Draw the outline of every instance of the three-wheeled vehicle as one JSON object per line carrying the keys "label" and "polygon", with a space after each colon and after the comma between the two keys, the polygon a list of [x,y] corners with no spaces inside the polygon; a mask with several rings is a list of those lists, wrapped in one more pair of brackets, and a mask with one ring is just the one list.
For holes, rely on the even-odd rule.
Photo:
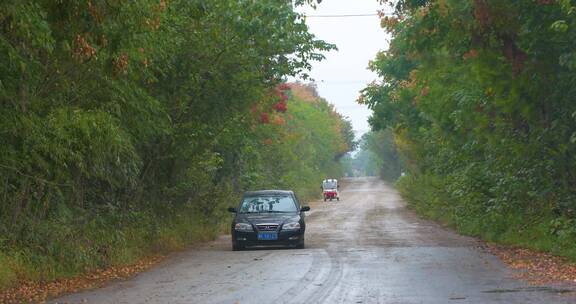
{"label": "three-wheeled vehicle", "polygon": [[334,198],[335,199],[339,201],[338,187],[339,189],[338,181],[335,179],[325,179],[322,183],[321,188],[323,192],[323,195],[324,201],[330,200],[331,202]]}

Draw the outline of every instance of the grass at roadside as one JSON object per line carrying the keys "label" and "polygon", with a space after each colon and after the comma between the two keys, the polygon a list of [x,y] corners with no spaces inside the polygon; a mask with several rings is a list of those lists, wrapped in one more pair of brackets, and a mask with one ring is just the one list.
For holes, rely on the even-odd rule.
{"label": "grass at roadside", "polygon": [[[406,176],[397,181],[397,188],[408,203],[420,216],[437,221],[454,228],[462,234],[478,237],[486,241],[504,245],[517,246],[550,253],[554,255],[567,258],[570,262],[576,262],[576,231],[572,221],[566,219],[554,217],[552,210],[541,210],[537,212],[521,211],[530,209],[511,208],[505,209],[494,206],[487,207],[477,201],[473,202],[456,197],[449,192],[448,188],[442,179],[428,175]],[[476,193],[468,193],[462,197],[473,200]]]}
{"label": "grass at roadside", "polygon": [[111,281],[128,278],[140,272],[144,271],[160,262],[165,257],[160,255],[157,255],[144,258],[135,263],[121,266],[113,266],[103,269],[98,269],[78,276],[67,278],[61,278],[51,281],[30,281],[22,282],[17,286],[3,290],[0,294],[0,303],[6,304],[27,303],[44,303],[46,299],[55,296],[76,291],[100,287]]}
{"label": "grass at roadside", "polygon": [[[156,260],[163,254],[184,249],[192,244],[213,239],[224,231],[226,216],[208,221],[196,212],[181,212],[170,217],[158,218],[142,214],[130,220],[126,219],[119,222],[111,217],[99,219],[93,222],[75,226],[63,225],[53,222],[42,227],[51,231],[42,231],[37,226],[38,247],[42,242],[45,247],[5,248],[0,251],[0,303],[35,302],[47,297],[71,291],[77,288],[93,287],[91,281],[97,285],[107,278],[106,272],[110,274],[109,280],[122,276],[117,273],[130,275],[134,272],[130,269],[138,270],[145,269],[141,264]],[[87,280],[87,276],[97,278],[94,280]]]}

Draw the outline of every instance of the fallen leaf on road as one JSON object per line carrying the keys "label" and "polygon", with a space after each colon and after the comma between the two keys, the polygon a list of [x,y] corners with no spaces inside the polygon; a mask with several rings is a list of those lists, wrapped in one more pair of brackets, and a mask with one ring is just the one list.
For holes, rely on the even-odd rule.
{"label": "fallen leaf on road", "polygon": [[529,249],[505,246],[492,244],[488,244],[487,247],[490,252],[497,256],[507,265],[513,269],[518,270],[514,275],[515,278],[521,279],[527,281],[532,284],[537,285],[557,283],[570,283],[572,284],[576,282],[576,263],[570,263],[567,259]]}
{"label": "fallen leaf on road", "polygon": [[73,292],[100,287],[113,280],[128,278],[149,268],[162,260],[163,256],[154,256],[140,261],[134,264],[126,266],[120,266],[97,270],[78,277],[64,279],[48,282],[33,282],[31,281],[23,282],[17,287],[0,291],[0,303],[7,304],[32,303],[44,303],[46,299]]}

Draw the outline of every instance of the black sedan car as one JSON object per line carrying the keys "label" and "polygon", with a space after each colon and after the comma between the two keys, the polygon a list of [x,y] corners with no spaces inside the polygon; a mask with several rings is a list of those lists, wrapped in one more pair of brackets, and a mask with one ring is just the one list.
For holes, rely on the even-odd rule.
{"label": "black sedan car", "polygon": [[248,246],[268,245],[275,246],[281,245],[292,246],[298,248],[304,248],[305,220],[304,212],[311,209],[307,206],[301,206],[293,191],[275,190],[266,190],[262,191],[255,191],[245,192],[241,202],[238,208],[228,208],[229,211],[235,213],[235,216],[231,226],[233,250],[241,250]]}

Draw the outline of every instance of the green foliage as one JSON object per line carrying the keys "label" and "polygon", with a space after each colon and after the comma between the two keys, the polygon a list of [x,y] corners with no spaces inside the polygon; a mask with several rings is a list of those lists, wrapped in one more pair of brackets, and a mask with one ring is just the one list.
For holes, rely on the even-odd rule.
{"label": "green foliage", "polygon": [[576,8],[573,1],[466,1],[439,0],[435,1],[398,1],[397,17],[384,20],[383,24],[394,36],[389,50],[380,54],[370,67],[385,79],[384,84],[370,86],[363,91],[362,101],[373,109],[372,126],[376,129],[394,129],[395,141],[410,175],[399,182],[402,192],[420,213],[452,223],[462,231],[496,241],[528,245],[576,258],[571,224],[576,215],[576,140],[575,105],[572,100],[576,82],[573,51],[576,34]]}
{"label": "green foliage", "polygon": [[[326,175],[338,175],[341,169],[335,160],[352,148],[350,123],[338,115],[324,100],[312,104],[292,99],[285,114],[286,99],[277,87],[288,76],[299,75],[305,77],[312,61],[323,59],[322,52],[335,48],[309,34],[303,15],[295,11],[292,1],[263,0],[215,1],[162,0],[126,1],[65,1],[31,0],[0,2],[0,207],[0,288],[28,279],[49,280],[115,264],[128,263],[150,253],[181,248],[194,241],[209,238],[220,231],[222,220],[226,219],[225,206],[232,204],[243,190],[268,187],[293,188],[307,198],[314,196],[318,181]],[[260,115],[271,115],[280,123],[264,123]],[[316,2],[301,0],[296,5]]]}
{"label": "green foliage", "polygon": [[364,134],[359,142],[360,150],[354,156],[350,156],[343,161],[348,162],[347,173],[350,176],[379,176],[385,180],[391,182],[396,181],[400,176],[403,170],[403,165],[395,143],[392,131],[387,129],[387,130],[374,131]]}
{"label": "green foliage", "polygon": [[[288,113],[270,113],[270,123],[253,126],[247,129],[254,131],[242,144],[241,149],[235,157],[237,165],[231,169],[249,173],[239,177],[237,187],[244,189],[270,188],[293,189],[305,200],[319,196],[318,187],[322,180],[328,177],[339,177],[343,173],[338,161],[341,156],[354,148],[355,144],[353,140],[350,122],[337,113],[327,101],[319,97],[308,98],[305,93],[315,90],[312,86],[299,84],[291,84],[290,97],[288,101]],[[226,149],[230,153],[235,149]]]}

